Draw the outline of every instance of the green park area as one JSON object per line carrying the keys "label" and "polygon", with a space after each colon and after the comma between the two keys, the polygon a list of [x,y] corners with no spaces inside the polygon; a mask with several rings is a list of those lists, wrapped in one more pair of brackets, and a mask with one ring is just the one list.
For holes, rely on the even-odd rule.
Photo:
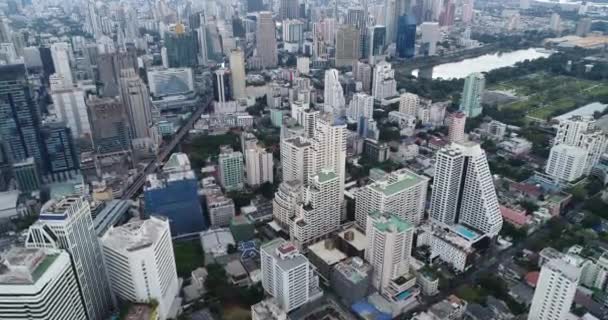
{"label": "green park area", "polygon": [[194,240],[192,241],[184,241],[174,242],[173,247],[175,256],[177,272],[180,277],[190,277],[191,271],[199,267],[203,267],[205,259],[204,258],[204,254],[199,240]]}
{"label": "green park area", "polygon": [[530,75],[501,82],[491,86],[487,89],[492,90],[508,91],[519,99],[513,102],[508,103],[498,106],[501,111],[520,113],[524,113],[530,118],[541,120],[545,120],[565,113],[592,102],[600,100],[604,101],[608,96],[608,83],[583,79],[561,75],[549,75],[543,72],[539,72]]}

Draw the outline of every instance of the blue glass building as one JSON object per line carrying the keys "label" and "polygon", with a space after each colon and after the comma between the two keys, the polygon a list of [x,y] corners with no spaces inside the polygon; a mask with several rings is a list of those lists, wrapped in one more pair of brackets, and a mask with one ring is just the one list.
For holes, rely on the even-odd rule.
{"label": "blue glass building", "polygon": [[162,173],[150,175],[144,188],[144,200],[146,216],[156,215],[165,216],[170,220],[171,234],[175,236],[203,231],[209,227],[203,215],[198,193],[198,182],[194,173],[190,167],[190,163],[186,155],[182,153],[174,153],[163,168]]}
{"label": "blue glass building", "polygon": [[396,42],[398,56],[402,58],[410,58],[414,57],[415,53],[416,27],[416,20],[414,15],[403,15],[399,17],[398,22],[398,30]]}

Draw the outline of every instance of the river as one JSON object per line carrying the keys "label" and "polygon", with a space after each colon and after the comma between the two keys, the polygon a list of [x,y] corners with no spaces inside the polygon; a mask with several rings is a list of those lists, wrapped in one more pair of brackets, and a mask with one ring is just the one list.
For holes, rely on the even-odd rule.
{"label": "river", "polygon": [[485,72],[504,67],[512,66],[519,62],[526,60],[531,60],[543,57],[551,56],[551,52],[543,49],[530,48],[503,53],[499,53],[487,54],[477,57],[463,60],[458,62],[448,63],[437,65],[431,68],[426,68],[422,70],[417,69],[412,71],[412,75],[417,77],[419,73],[422,77],[427,78],[440,79],[438,78],[449,79],[455,78],[457,79],[464,78],[468,75],[475,72]]}

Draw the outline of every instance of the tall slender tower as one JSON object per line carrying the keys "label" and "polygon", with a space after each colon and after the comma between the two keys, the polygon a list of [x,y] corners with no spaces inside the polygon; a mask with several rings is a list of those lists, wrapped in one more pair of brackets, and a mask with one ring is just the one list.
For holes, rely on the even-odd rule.
{"label": "tall slender tower", "polygon": [[72,73],[70,65],[70,48],[69,44],[64,42],[56,43],[51,45],[51,53],[56,74],[63,78],[63,86],[66,88],[71,88],[73,85],[73,80]]}
{"label": "tall slender tower", "polygon": [[257,56],[260,57],[262,67],[267,68],[275,67],[278,63],[276,36],[276,28],[272,16],[272,12],[264,11],[259,13],[259,18],[257,26],[256,39],[256,46]]}
{"label": "tall slender tower", "polygon": [[483,93],[485,89],[485,78],[483,74],[479,73],[473,73],[466,77],[462,94],[462,98],[460,107],[460,111],[464,112],[467,117],[472,118],[479,116],[483,110],[482,103],[481,105]]}
{"label": "tall slender tower", "polygon": [[345,112],[345,100],[344,96],[343,89],[339,81],[339,74],[338,70],[334,69],[330,69],[325,72],[324,97],[325,111],[331,113],[337,117],[343,116]]}
{"label": "tall slender tower", "polygon": [[113,298],[106,272],[102,251],[95,230],[89,204],[82,196],[68,196],[57,202],[51,201],[43,206],[38,221],[30,227],[26,240],[26,247],[60,249],[66,250],[70,255],[87,314],[89,319],[100,320],[107,319],[114,307]]}
{"label": "tall slender tower", "polygon": [[120,74],[120,91],[123,105],[125,106],[129,119],[131,135],[131,139],[148,138],[153,137],[152,105],[150,101],[148,88],[133,69],[123,69]]}
{"label": "tall slender tower", "polygon": [[243,51],[239,48],[231,50],[229,58],[231,73],[233,99],[237,99],[242,99],[246,98],[246,78],[245,68],[244,55]]}
{"label": "tall slender tower", "polygon": [[569,311],[575,296],[578,284],[581,274],[581,269],[563,258],[558,258],[549,261],[542,266],[539,278],[534,294],[528,318],[530,320],[560,320],[565,318]]}

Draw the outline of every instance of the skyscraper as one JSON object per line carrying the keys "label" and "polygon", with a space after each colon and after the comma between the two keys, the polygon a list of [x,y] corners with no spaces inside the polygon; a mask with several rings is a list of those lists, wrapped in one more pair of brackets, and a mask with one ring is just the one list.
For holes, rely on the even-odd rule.
{"label": "skyscraper", "polygon": [[422,219],[424,214],[427,190],[429,179],[406,169],[402,169],[391,173],[382,180],[373,182],[358,190],[356,194],[355,218],[357,225],[362,228],[366,228],[368,216],[371,213],[376,211],[385,212],[390,212],[407,222],[413,225],[417,225]]}
{"label": "skyscraper", "polygon": [[45,165],[40,127],[39,111],[35,102],[34,102],[26,76],[25,66],[21,64],[17,65],[8,65],[0,66],[0,137],[6,144],[10,158],[15,162],[24,160],[30,157],[34,158],[38,165]]}
{"label": "skyscraper", "polygon": [[351,121],[358,121],[362,117],[369,119],[373,119],[373,105],[374,101],[373,97],[364,93],[355,93],[352,98],[349,104],[346,114],[350,122]]}
{"label": "skyscraper", "polygon": [[474,14],[474,0],[464,0],[462,3],[462,7],[461,9],[462,15],[461,19],[463,23],[469,23],[473,20]]}
{"label": "skyscraper", "polygon": [[339,120],[334,120],[330,115],[325,113],[319,116],[316,122],[314,139],[313,140],[313,148],[315,156],[315,174],[324,169],[331,169],[339,178],[341,191],[339,195],[341,203],[343,195],[345,176],[346,154],[346,138],[347,132],[345,123]]}
{"label": "skyscraper", "polygon": [[330,69],[325,71],[324,91],[324,99],[325,111],[331,113],[337,117],[343,116],[345,112],[345,100],[343,90],[339,80],[339,74],[338,70],[334,69]]}
{"label": "skyscraper", "polygon": [[120,72],[120,91],[123,104],[127,112],[129,120],[130,136],[132,139],[151,138],[154,136],[153,130],[152,105],[149,96],[148,88],[133,69],[125,69]]}
{"label": "skyscraper", "polygon": [[560,144],[551,148],[545,171],[549,175],[563,181],[571,182],[577,180],[585,174],[585,169],[588,158],[588,154],[586,150],[580,147],[564,144]]}
{"label": "skyscraper", "polygon": [[409,273],[409,268],[414,231],[414,227],[398,216],[390,213],[383,213],[376,211],[370,213],[367,219],[366,230],[367,246],[365,252],[365,259],[373,266],[372,281],[372,285],[383,295],[392,297],[393,295],[401,293],[391,288],[391,282],[401,277],[410,278]]}
{"label": "skyscraper", "polygon": [[179,292],[179,287],[169,225],[166,217],[153,217],[145,220],[133,219],[124,225],[110,228],[100,239],[103,249],[109,277],[113,290],[121,300],[136,303],[146,303],[152,300],[157,301],[160,319],[166,319],[173,303]]}
{"label": "skyscraper", "polygon": [[26,238],[26,248],[50,248],[66,250],[70,255],[88,318],[99,320],[106,319],[114,308],[112,294],[107,277],[102,251],[98,241],[93,222],[89,203],[84,197],[75,195],[66,197],[56,202],[50,201],[42,207],[38,221],[32,225]]}
{"label": "skyscraper", "polygon": [[222,146],[218,158],[219,176],[221,185],[227,190],[239,190],[243,188],[244,181],[243,170],[243,156],[241,152],[235,151],[230,146]]}
{"label": "skyscraper", "polygon": [[69,88],[73,87],[74,82],[73,81],[72,71],[70,65],[70,56],[71,48],[69,44],[64,42],[59,42],[51,45],[51,53],[54,65],[55,72],[62,77],[63,81],[63,88]]}
{"label": "skyscraper", "polygon": [[295,19],[299,18],[299,5],[298,0],[281,0],[280,3],[280,10],[279,14],[281,19],[283,20],[288,19]]}
{"label": "skyscraper", "polygon": [[411,93],[404,93],[400,95],[400,97],[399,112],[412,116],[416,117],[417,115],[418,107],[420,103],[420,98],[418,95]]}
{"label": "skyscraper", "polygon": [[199,41],[199,37],[197,33],[191,30],[187,30],[182,24],[178,24],[175,28],[175,32],[167,32],[165,35],[165,46],[167,49],[167,55],[169,67],[173,68],[176,67],[194,67],[198,65]]}
{"label": "skyscraper", "polygon": [[112,98],[101,98],[94,97],[87,101],[91,124],[92,124],[92,137],[94,150],[100,153],[106,153],[121,152],[130,150],[129,119],[124,106],[120,100]]}
{"label": "skyscraper", "polygon": [[280,237],[262,245],[260,249],[262,282],[265,291],[275,299],[280,307],[286,312],[293,310],[305,304],[314,297],[320,294],[318,286],[318,279],[311,265],[306,257],[300,253],[294,244],[288,242]]}
{"label": "skyscraper", "polygon": [[356,81],[361,82],[363,91],[369,94],[371,93],[372,85],[372,67],[368,64],[358,61],[353,65],[353,75]]}
{"label": "skyscraper", "polygon": [[246,79],[245,68],[244,55],[243,51],[239,48],[231,50],[229,59],[230,63],[231,76],[232,84],[232,90],[234,99],[242,99],[246,98]]}
{"label": "skyscraper", "polygon": [[471,142],[453,143],[449,146],[440,150],[437,154],[433,187],[430,206],[430,217],[435,221],[449,225],[460,223],[474,228],[491,237],[497,236],[502,227],[502,219],[491,173],[488,164],[485,153],[478,143]]}
{"label": "skyscraper", "polygon": [[448,140],[451,142],[456,142],[461,143],[465,141],[465,135],[466,115],[461,112],[456,112],[451,114],[450,114],[448,122]]}
{"label": "skyscraper", "polygon": [[396,39],[397,53],[399,57],[404,58],[411,58],[415,56],[416,27],[416,20],[414,16],[410,14],[411,15],[404,15],[399,17],[398,22],[398,31]]}
{"label": "skyscraper", "polygon": [[469,118],[474,118],[482,114],[483,109],[482,102],[483,93],[485,89],[485,78],[483,74],[479,73],[473,73],[466,77],[461,99],[460,110]]}
{"label": "skyscraper", "polygon": [[174,153],[164,165],[161,174],[154,174],[148,175],[146,184],[144,187],[144,209],[147,216],[156,215],[164,216],[168,218],[171,226],[171,234],[174,236],[202,231],[207,229],[207,224],[203,215],[198,193],[198,182],[194,173],[191,168],[189,159],[186,154],[180,153]]}
{"label": "skyscraper", "polygon": [[52,90],[51,95],[53,100],[54,112],[58,120],[64,122],[69,127],[74,138],[82,138],[90,140],[91,138],[91,127],[85,101],[85,93],[83,89],[74,87],[75,88]]}
{"label": "skyscraper", "polygon": [[440,39],[441,35],[438,22],[425,22],[420,25],[421,35],[421,46],[419,52],[420,55],[427,56],[431,56],[436,55],[437,43]]}
{"label": "skyscraper", "polygon": [[312,176],[314,169],[314,158],[311,141],[302,137],[294,137],[287,139],[282,139],[280,149],[281,154],[282,178],[283,181],[298,181],[303,184],[307,182],[310,176]]}
{"label": "skyscraper", "polygon": [[569,312],[576,293],[579,280],[581,276],[581,269],[563,258],[556,258],[547,262],[542,266],[532,301],[528,318],[530,320],[558,320],[566,318]]}
{"label": "skyscraper", "polygon": [[199,22],[196,31],[198,42],[198,49],[199,63],[202,65],[207,65],[209,57],[208,56],[207,34],[206,23],[206,18],[204,12],[200,12],[198,15]]}
{"label": "skyscraper", "polygon": [[276,29],[275,24],[272,18],[272,12],[264,11],[259,13],[259,18],[257,23],[256,40],[256,47],[257,55],[261,61],[261,66],[264,68],[269,68],[276,67],[278,63],[276,35]]}
{"label": "skyscraper", "polygon": [[213,84],[214,100],[221,103],[229,101],[232,101],[233,95],[233,91],[231,85],[233,81],[230,80],[232,76],[230,70],[226,68],[221,68],[217,70],[216,69],[213,80]]}
{"label": "skyscraper", "polygon": [[266,182],[272,183],[274,181],[273,170],[273,157],[272,153],[267,151],[259,146],[255,146],[244,150],[245,154],[245,160],[247,183],[250,186],[258,186]]}
{"label": "skyscraper", "polygon": [[442,26],[450,26],[454,24],[455,13],[456,9],[455,8],[456,6],[453,0],[442,0],[443,2],[441,8],[441,12],[439,18],[439,24]]}
{"label": "skyscraper", "polygon": [[360,41],[360,32],[355,27],[348,25],[342,25],[337,29],[336,39],[335,66],[338,67],[351,66],[354,62],[358,60],[360,53],[359,43]]}
{"label": "skyscraper", "polygon": [[32,248],[22,248],[14,247],[3,255],[3,259],[0,263],[0,308],[3,318],[10,319],[23,319],[40,320],[55,319],[78,320],[87,318],[77,279],[69,255],[64,250]]}
{"label": "skyscraper", "polygon": [[122,70],[127,69],[131,69],[136,70],[137,66],[137,56],[132,52],[113,52],[99,55],[97,58],[99,80],[102,85],[102,97],[115,97],[120,95],[119,86],[120,75]]}
{"label": "skyscraper", "polygon": [[386,98],[393,97],[397,95],[397,83],[395,79],[395,70],[393,70],[391,64],[387,62],[383,61],[375,65],[373,73],[372,96],[377,100],[382,100]]}
{"label": "skyscraper", "polygon": [[42,128],[42,134],[47,158],[46,162],[48,173],[57,174],[78,169],[79,164],[76,146],[75,146],[71,130],[63,123],[59,122],[57,123],[46,123]]}
{"label": "skyscraper", "polygon": [[367,46],[368,50],[366,55],[369,61],[369,63],[373,65],[376,64],[384,53],[386,36],[386,27],[381,25],[375,25],[377,26],[369,27],[368,33],[369,39]]}

